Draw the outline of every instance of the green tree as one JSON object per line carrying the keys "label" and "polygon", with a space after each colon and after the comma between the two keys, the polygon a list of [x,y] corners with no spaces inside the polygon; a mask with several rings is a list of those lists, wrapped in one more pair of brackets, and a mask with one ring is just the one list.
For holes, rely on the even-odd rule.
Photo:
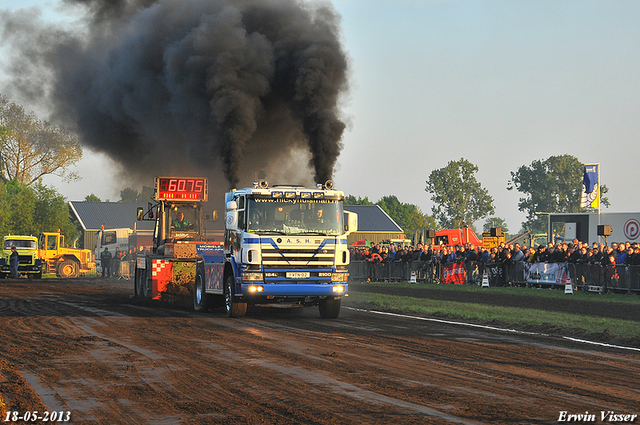
{"label": "green tree", "polygon": [[494,213],[493,199],[477,180],[475,174],[478,170],[477,166],[462,158],[458,161],[450,161],[446,167],[432,171],[427,181],[425,190],[432,195],[431,199],[435,204],[432,208],[433,214],[443,228],[459,228],[465,226],[470,226],[476,221]]}
{"label": "green tree", "polygon": [[[584,165],[574,156],[566,154],[558,156],[552,156],[544,160],[535,160],[528,166],[523,165],[515,172],[511,172],[511,178],[507,186],[508,191],[514,189],[526,195],[519,200],[518,206],[519,210],[526,213],[528,220],[522,223],[523,229],[531,229],[537,233],[546,232],[548,219],[546,213],[572,213],[585,212],[586,210],[580,206]],[[608,198],[600,196],[602,205],[609,206]],[[601,185],[601,194],[607,193],[608,189],[605,185]]]}
{"label": "green tree", "polygon": [[79,180],[79,176],[74,172],[70,172],[70,167],[78,162],[82,156],[82,149],[76,136],[47,122],[39,120],[34,113],[26,113],[22,107],[10,101],[5,97],[0,95],[0,178],[6,181],[14,180],[27,185],[32,185],[45,175],[55,175],[60,177],[65,181]]}
{"label": "green tree", "polygon": [[402,203],[394,195],[381,198],[376,204],[382,208],[404,231],[406,235],[411,235],[415,230],[426,229],[436,229],[437,226],[434,218],[423,213],[420,208],[412,204]]}
{"label": "green tree", "polygon": [[65,241],[71,246],[74,239],[80,235],[79,231],[72,221],[69,206],[64,197],[53,187],[45,186],[39,181],[32,187],[36,196],[36,202],[34,212],[34,220],[40,231],[53,231],[60,229],[61,233],[66,237]]}
{"label": "green tree", "polygon": [[361,198],[361,197],[356,198],[354,195],[349,195],[345,197],[344,201],[344,205],[374,205],[374,203],[369,200],[368,197]]}
{"label": "green tree", "polygon": [[501,228],[504,233],[509,233],[509,230],[507,225],[505,219],[498,217],[490,217],[488,218],[487,218],[483,226],[483,232],[490,232],[491,227],[492,228]]}
{"label": "green tree", "polygon": [[142,190],[139,192],[135,189],[128,187],[124,189],[120,193],[120,198],[119,202],[144,202],[148,201],[153,197],[154,193],[154,188],[149,186],[143,186]]}
{"label": "green tree", "polygon": [[85,196],[85,197],[84,201],[87,202],[102,202],[102,201],[99,197],[92,193],[89,195]]}
{"label": "green tree", "polygon": [[7,234],[34,235],[39,234],[40,230],[34,221],[35,210],[36,206],[36,197],[34,191],[25,185],[13,180],[6,183],[4,186],[7,204],[6,208],[8,212],[6,226]]}
{"label": "green tree", "polygon": [[63,196],[58,193],[55,188],[45,186],[39,181],[30,186],[13,180],[8,182],[0,182],[0,230],[3,235],[9,234],[36,235],[44,231],[54,231],[58,229],[66,236],[67,240],[71,241],[80,234],[72,222],[68,205]]}

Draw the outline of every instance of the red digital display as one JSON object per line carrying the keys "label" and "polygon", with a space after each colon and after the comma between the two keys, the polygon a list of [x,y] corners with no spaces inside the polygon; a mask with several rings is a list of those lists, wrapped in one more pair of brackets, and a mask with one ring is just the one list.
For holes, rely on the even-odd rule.
{"label": "red digital display", "polygon": [[156,177],[156,200],[194,201],[208,201],[208,195],[207,178],[163,177]]}

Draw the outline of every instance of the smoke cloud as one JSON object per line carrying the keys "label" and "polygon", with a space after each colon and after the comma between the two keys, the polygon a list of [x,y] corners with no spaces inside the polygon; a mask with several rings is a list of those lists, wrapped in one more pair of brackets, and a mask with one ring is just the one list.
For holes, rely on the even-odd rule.
{"label": "smoke cloud", "polygon": [[224,176],[231,188],[254,180],[261,171],[270,179],[286,171],[296,174],[293,178],[321,183],[331,178],[341,149],[345,125],[340,115],[339,100],[348,90],[348,61],[339,40],[339,18],[331,5],[290,0],[161,0],[155,1],[93,0],[66,0],[67,5],[84,10],[82,30],[49,25],[33,18],[33,11],[0,14],[4,43],[12,46],[17,55],[7,70],[13,78],[11,84],[20,94],[46,103],[52,110],[51,119],[76,131],[85,145],[106,154],[123,166],[124,173],[137,181],[167,174]]}

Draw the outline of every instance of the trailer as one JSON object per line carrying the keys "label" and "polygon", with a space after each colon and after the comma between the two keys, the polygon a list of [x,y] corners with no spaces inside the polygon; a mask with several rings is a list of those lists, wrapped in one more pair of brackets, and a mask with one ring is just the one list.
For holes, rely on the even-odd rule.
{"label": "trailer", "polygon": [[602,214],[594,213],[556,213],[548,215],[548,229],[549,241],[560,238],[567,242],[577,239],[582,242],[592,243],[597,242],[608,243],[609,241],[622,242],[637,242],[640,235],[640,212],[607,212]]}

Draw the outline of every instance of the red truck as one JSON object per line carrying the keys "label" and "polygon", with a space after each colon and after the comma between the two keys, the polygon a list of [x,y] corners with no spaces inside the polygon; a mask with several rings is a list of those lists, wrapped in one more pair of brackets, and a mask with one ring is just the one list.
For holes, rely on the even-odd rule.
{"label": "red truck", "polygon": [[460,245],[464,245],[468,243],[472,244],[476,247],[482,246],[486,249],[499,246],[500,243],[505,241],[504,233],[502,232],[500,228],[491,229],[491,232],[483,233],[481,240],[470,227],[463,227],[463,228],[439,230],[435,232],[435,237],[433,240],[433,249],[440,249],[444,246],[453,247]]}

